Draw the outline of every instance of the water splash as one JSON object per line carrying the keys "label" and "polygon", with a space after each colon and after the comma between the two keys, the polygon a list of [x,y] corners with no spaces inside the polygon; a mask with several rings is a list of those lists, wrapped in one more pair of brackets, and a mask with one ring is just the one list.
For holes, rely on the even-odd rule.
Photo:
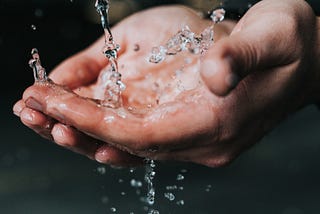
{"label": "water splash", "polygon": [[175,199],[175,195],[174,194],[170,192],[166,192],[165,194],[164,192],[164,197],[168,199],[170,201],[174,201]]}
{"label": "water splash", "polygon": [[180,31],[167,41],[165,45],[157,47],[153,47],[150,54],[149,58],[149,62],[155,63],[159,63],[165,60],[166,56],[171,55],[175,55],[183,51],[188,51],[193,54],[204,54],[210,47],[214,41],[214,26],[220,22],[224,21],[225,14],[225,10],[221,8],[213,11],[211,15],[212,25],[203,30],[201,34],[197,35],[196,33],[192,32],[188,26],[183,27]]}
{"label": "water splash", "polygon": [[211,20],[215,23],[213,24],[216,24],[223,21],[225,17],[226,12],[223,8],[219,8],[219,9],[214,10],[210,16]]}
{"label": "water splash", "polygon": [[101,175],[107,174],[106,173],[106,168],[104,166],[101,166],[97,167],[97,172]]}
{"label": "water splash", "polygon": [[33,59],[29,60],[29,66],[33,69],[34,79],[35,81],[44,82],[48,80],[47,74],[46,73],[45,68],[43,68],[41,64],[40,57],[38,50],[35,48],[33,48],[31,52],[32,58]]}
{"label": "water splash", "polygon": [[146,170],[145,175],[145,181],[147,185],[147,195],[146,200],[147,204],[152,206],[154,204],[155,200],[155,189],[153,184],[153,180],[156,174],[154,170],[155,166],[155,164],[154,160],[148,159],[145,160],[146,164],[145,169]]}
{"label": "water splash", "polygon": [[119,73],[117,61],[118,53],[120,49],[120,45],[116,44],[113,38],[109,23],[109,8],[110,0],[97,0],[95,4],[96,9],[99,14],[101,18],[101,23],[104,30],[105,40],[105,44],[102,51],[104,55],[105,55],[109,62],[107,67],[100,73],[99,80],[99,84],[104,92],[103,99],[101,102],[102,106],[113,108],[118,108],[122,106],[122,100],[121,93],[125,90],[126,86],[121,80],[121,74]]}

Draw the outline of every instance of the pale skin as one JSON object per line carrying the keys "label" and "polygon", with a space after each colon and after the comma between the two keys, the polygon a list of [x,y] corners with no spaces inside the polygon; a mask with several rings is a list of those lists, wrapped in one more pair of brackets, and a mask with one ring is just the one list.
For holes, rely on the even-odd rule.
{"label": "pale skin", "polygon": [[[104,56],[100,54],[102,39],[83,51],[68,59],[51,72],[50,77],[54,82],[61,85],[36,83],[25,91],[21,100],[16,103],[13,110],[24,124],[42,136],[62,146],[103,163],[120,166],[139,164],[146,157],[158,160],[173,160],[193,162],[211,167],[222,166],[229,163],[249,147],[256,143],[286,117],[306,106],[320,101],[319,42],[319,21],[309,6],[303,0],[265,0],[252,7],[239,22],[226,21],[216,26],[216,42],[201,60],[199,70],[203,83],[193,90],[185,91],[167,103],[153,104],[150,110],[137,114],[131,114],[128,110],[126,118],[122,118],[112,109],[100,107],[95,101],[83,97],[91,97],[96,86],[95,81],[107,62]],[[147,99],[154,96],[149,90],[136,86],[148,72],[158,75],[169,74],[177,63],[170,61],[145,67],[145,59],[152,46],[162,44],[180,29],[182,24],[187,24],[194,32],[201,32],[211,21],[200,18],[192,9],[180,6],[170,6],[157,8],[137,13],[121,22],[112,29],[116,41],[123,47],[119,57],[119,65],[125,64],[123,75],[128,87],[123,95],[125,107],[132,106],[146,110]],[[140,44],[140,51],[134,51],[135,44]],[[115,120],[111,123],[105,119],[114,116]],[[128,99],[138,94],[141,99]],[[156,114],[162,111],[167,112],[160,117]],[[192,102],[188,101],[190,97],[194,97]]]}

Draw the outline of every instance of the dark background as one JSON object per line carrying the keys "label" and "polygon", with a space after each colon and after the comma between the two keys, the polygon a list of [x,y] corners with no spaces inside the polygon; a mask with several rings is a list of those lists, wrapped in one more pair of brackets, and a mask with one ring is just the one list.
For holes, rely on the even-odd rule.
{"label": "dark background", "polygon": [[[102,34],[93,6],[94,1],[76,0],[72,2],[67,0],[43,1],[0,0],[0,65],[2,77],[0,92],[1,141],[0,146],[0,214],[34,214],[68,213],[90,214],[111,213],[110,208],[116,207],[119,213],[144,213],[142,203],[129,183],[132,178],[143,180],[144,168],[139,168],[132,172],[127,169],[117,170],[106,167],[106,173],[102,175],[97,172],[99,164],[81,156],[65,150],[41,138],[20,123],[19,119],[12,114],[12,106],[21,96],[25,88],[34,83],[32,73],[27,64],[31,48],[35,47],[39,49],[43,64],[49,71],[67,57],[86,47]],[[320,170],[320,112],[314,106],[310,106],[284,122],[258,144],[244,154],[228,167],[213,169],[197,165],[180,163],[164,163],[158,164],[155,184],[157,192],[156,208],[162,213],[272,213],[287,214],[320,213]],[[199,8],[207,8],[213,1],[120,1],[113,0],[114,8],[123,8],[112,15],[113,23],[132,12],[158,4],[181,2]],[[173,202],[165,199],[163,195],[168,185],[184,186],[184,189],[171,191],[177,196]],[[182,169],[186,169],[184,180],[177,182],[176,178]],[[183,198],[185,203],[182,207],[175,203]],[[31,25],[36,25],[36,30],[32,29]]]}

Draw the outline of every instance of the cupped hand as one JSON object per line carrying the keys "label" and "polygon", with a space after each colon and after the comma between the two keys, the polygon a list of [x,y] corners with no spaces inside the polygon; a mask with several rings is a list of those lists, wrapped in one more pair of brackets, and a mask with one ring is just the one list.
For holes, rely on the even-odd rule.
{"label": "cupped hand", "polygon": [[[190,159],[181,153],[193,143],[192,139],[203,138],[203,128],[207,128],[208,122],[204,121],[207,117],[206,113],[212,109],[205,105],[206,112],[203,112],[203,116],[189,128],[186,122],[194,115],[195,107],[201,112],[202,107],[193,102],[185,103],[184,99],[189,99],[189,94],[206,102],[201,92],[205,90],[203,86],[193,91],[181,93],[168,85],[179,83],[174,78],[175,72],[184,65],[185,57],[182,53],[179,57],[169,57],[166,61],[156,65],[148,62],[148,57],[152,47],[163,44],[180,29],[187,25],[198,34],[212,23],[208,20],[204,20],[195,12],[190,9],[180,6],[158,8],[138,13],[126,19],[113,28],[113,33],[117,43],[121,44],[121,50],[119,54],[119,69],[127,86],[126,90],[123,94],[123,108],[117,110],[100,107],[95,101],[87,98],[99,98],[99,85],[97,81],[100,71],[107,65],[107,61],[101,52],[104,40],[101,39],[87,49],[65,61],[50,73],[50,78],[57,84],[37,82],[25,91],[23,98],[14,107],[15,114],[19,116],[23,123],[45,138],[55,141],[57,144],[101,162],[116,165],[134,165],[141,161],[140,157],[150,157],[158,159],[168,159],[172,155],[172,150],[182,151],[173,159]],[[188,87],[194,88],[200,83],[199,72],[191,76],[185,75],[184,83]],[[218,38],[228,34],[232,24],[227,24],[216,27],[216,37]],[[189,70],[198,69],[199,56],[190,55]],[[186,127],[179,126],[185,123]],[[194,77],[199,79],[195,82]]]}
{"label": "cupped hand", "polygon": [[[95,100],[82,97],[94,98],[99,86],[95,85],[99,73],[106,64],[105,58],[98,52],[102,45],[101,40],[88,49],[62,64],[51,76],[53,80],[74,90],[73,92],[63,87],[52,84],[36,84],[25,91],[23,98],[15,107],[23,122],[37,132],[47,137],[53,136],[55,141],[88,156],[92,157],[101,162],[115,164],[123,162],[134,163],[135,157],[146,157],[161,160],[173,160],[188,161],[209,166],[220,166],[228,163],[248,147],[255,143],[290,113],[309,103],[313,98],[313,86],[306,87],[305,81],[313,78],[315,64],[309,62],[307,57],[315,52],[313,44],[316,19],[311,9],[302,1],[281,1],[264,1],[253,7],[234,29],[233,23],[226,22],[216,26],[217,39],[222,38],[208,52],[203,58],[187,55],[183,53],[173,57],[168,57],[166,61],[155,65],[147,63],[146,59],[152,47],[163,43],[186,24],[195,32],[200,32],[209,25],[209,21],[201,19],[195,12],[183,7],[169,7],[157,8],[136,14],[125,20],[113,29],[115,37],[122,47],[122,51],[119,57],[119,67],[128,89],[123,93],[123,109],[110,109],[99,106]],[[28,123],[23,118],[26,113],[37,115],[34,124]],[[63,127],[67,134],[60,134],[58,138],[54,126]],[[301,29],[310,31],[309,35],[299,33]],[[23,105],[28,106],[21,111]],[[200,71],[202,79],[198,76]]]}

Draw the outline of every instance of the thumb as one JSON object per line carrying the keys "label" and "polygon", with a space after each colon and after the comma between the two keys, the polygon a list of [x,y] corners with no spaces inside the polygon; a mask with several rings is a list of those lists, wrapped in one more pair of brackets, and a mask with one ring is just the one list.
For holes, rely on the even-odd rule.
{"label": "thumb", "polygon": [[102,69],[107,65],[108,61],[104,55],[102,54],[100,50],[103,46],[104,42],[104,38],[102,37],[86,49],[75,55],[67,59],[59,65],[50,73],[49,77],[56,83],[69,87],[70,89],[74,89],[78,87],[87,85],[95,81],[99,74]]}
{"label": "thumb", "polygon": [[[284,28],[280,23],[270,23],[270,19],[268,19],[268,25],[262,20],[251,24],[250,26],[242,29],[241,20],[238,24],[231,35],[218,41],[218,42],[214,44],[204,57],[200,69],[203,80],[214,94],[222,96],[228,94],[231,90],[237,86],[238,82],[252,72],[260,70],[266,70],[270,68],[287,64],[292,62],[294,57],[291,56],[295,53],[295,43],[290,42],[288,37],[284,32],[288,34]],[[272,26],[272,29],[267,29],[267,26]]]}
{"label": "thumb", "polygon": [[95,59],[88,56],[84,53],[80,53],[67,59],[59,65],[51,72],[49,76],[55,83],[60,84],[66,86],[71,89],[75,89],[75,88],[89,84],[95,80],[101,71],[102,67]]}

